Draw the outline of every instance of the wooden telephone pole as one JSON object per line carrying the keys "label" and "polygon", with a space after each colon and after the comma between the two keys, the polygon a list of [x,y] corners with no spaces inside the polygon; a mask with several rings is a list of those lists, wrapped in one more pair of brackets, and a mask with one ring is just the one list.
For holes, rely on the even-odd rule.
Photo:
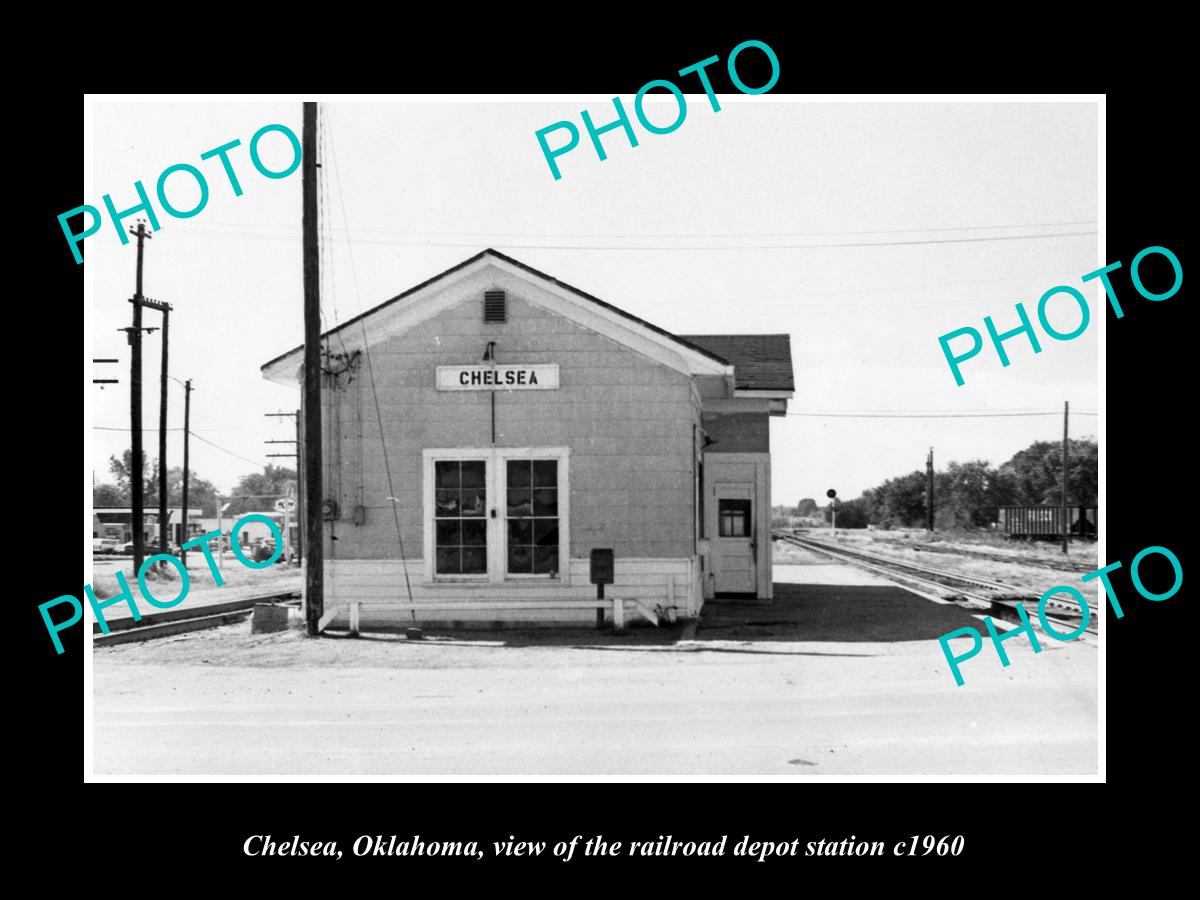
{"label": "wooden telephone pole", "polygon": [[298,506],[296,518],[298,538],[295,544],[296,560],[298,564],[303,560],[305,537],[305,480],[302,454],[300,449],[303,438],[301,411],[266,413],[265,417],[294,417],[295,439],[283,440],[267,440],[268,444],[289,443],[296,445],[296,451],[292,453],[268,453],[267,457],[293,458],[296,463],[298,489],[296,493]]}
{"label": "wooden telephone pole", "polygon": [[1062,457],[1061,501],[1062,507],[1062,552],[1068,555],[1069,541],[1069,532],[1068,487],[1068,433],[1069,401],[1064,401],[1064,410]]}
{"label": "wooden telephone pole", "polygon": [[311,638],[319,635],[319,623],[324,613],[323,594],[323,555],[321,409],[320,317],[316,131],[317,127],[317,103],[305,102],[303,106],[302,147],[302,202],[304,321],[304,355],[303,370],[304,490],[303,495],[306,549],[307,553],[305,603],[307,633]]}
{"label": "wooden telephone pole", "polygon": [[131,390],[130,394],[131,436],[130,483],[131,501],[131,527],[134,549],[134,572],[140,571],[145,554],[144,531],[144,491],[143,472],[144,458],[142,436],[142,332],[154,332],[155,328],[142,326],[142,308],[146,307],[158,310],[164,315],[161,386],[162,404],[160,412],[160,454],[159,503],[161,552],[165,551],[167,543],[166,502],[166,456],[165,452],[166,430],[167,328],[168,315],[171,308],[169,304],[146,298],[143,293],[143,272],[144,242],[153,236],[145,230],[145,221],[139,221],[136,228],[129,231],[137,237],[136,286],[134,296],[130,301],[133,306],[133,325],[125,329],[131,348]]}
{"label": "wooden telephone pole", "polygon": [[166,448],[167,442],[168,369],[169,319],[170,305],[163,302],[161,306],[162,318],[162,338],[160,386],[159,449],[159,553],[168,553],[170,548],[168,505],[169,494],[168,485],[168,469]]}
{"label": "wooden telephone pole", "polygon": [[129,476],[131,496],[131,527],[133,546],[133,563],[135,572],[139,571],[144,557],[144,496],[142,430],[142,321],[143,255],[144,241],[152,236],[145,231],[145,222],[139,221],[135,230],[130,230],[137,238],[136,277],[135,295],[131,301],[133,305],[132,326],[127,332],[131,348],[131,381],[130,402],[131,424],[131,455]]}
{"label": "wooden telephone pole", "polygon": [[933,456],[933,448],[930,447],[927,460],[926,509],[926,525],[927,531],[932,532],[934,529],[934,479]]}
{"label": "wooden telephone pole", "polygon": [[182,526],[180,544],[180,558],[186,570],[186,559],[187,553],[183,546],[189,538],[188,528],[189,482],[189,440],[190,418],[190,398],[192,379],[187,379],[185,383],[184,441],[183,454],[182,512]]}

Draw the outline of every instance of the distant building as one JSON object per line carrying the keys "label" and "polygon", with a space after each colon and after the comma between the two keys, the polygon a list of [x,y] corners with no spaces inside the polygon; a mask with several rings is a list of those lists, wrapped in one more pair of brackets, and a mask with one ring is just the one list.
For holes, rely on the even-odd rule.
{"label": "distant building", "polygon": [[[133,540],[133,508],[97,507],[93,509],[93,537],[107,538],[126,543]],[[168,507],[169,540],[177,545],[195,535],[202,534],[202,520],[198,509],[189,509],[188,520],[188,536],[184,538],[182,524],[182,507]],[[143,539],[148,542],[157,542],[159,538],[159,509],[155,508],[143,510]]]}

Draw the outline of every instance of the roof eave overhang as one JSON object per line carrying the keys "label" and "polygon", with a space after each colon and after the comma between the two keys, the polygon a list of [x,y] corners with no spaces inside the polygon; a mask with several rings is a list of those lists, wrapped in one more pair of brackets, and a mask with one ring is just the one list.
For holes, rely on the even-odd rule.
{"label": "roof eave overhang", "polygon": [[301,381],[300,374],[300,367],[302,352],[302,348],[261,366],[263,377],[267,380],[279,384],[291,386],[298,385]]}
{"label": "roof eave overhang", "polygon": [[741,397],[752,398],[786,399],[792,399],[794,395],[794,391],[774,390],[740,389],[735,389],[733,395],[736,399]]}
{"label": "roof eave overhang", "polygon": [[[469,280],[488,268],[493,268],[535,288],[526,298],[539,306],[555,299],[570,304],[574,321],[617,339],[632,349],[645,352],[659,347],[659,353],[649,353],[661,362],[689,375],[715,375],[733,378],[734,366],[686,342],[616,310],[606,304],[526,267],[514,264],[489,252],[450,273],[425,283],[408,295],[382,305],[326,333],[322,339],[358,323],[364,335],[377,335],[371,342],[406,330],[424,319],[416,313],[423,304],[430,303],[432,316],[444,307],[431,301],[438,296],[450,294],[456,284]],[[294,385],[300,383],[303,349],[301,345],[260,367],[265,379],[279,384]],[[385,322],[397,325],[385,335],[378,326]]]}

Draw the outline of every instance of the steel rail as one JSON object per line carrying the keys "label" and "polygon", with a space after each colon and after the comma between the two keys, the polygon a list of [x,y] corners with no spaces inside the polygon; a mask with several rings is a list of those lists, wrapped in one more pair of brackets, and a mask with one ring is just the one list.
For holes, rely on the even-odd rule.
{"label": "steel rail", "polygon": [[[970,607],[991,609],[998,604],[1012,608],[1018,600],[987,596],[962,590],[955,584],[964,584],[1010,595],[1021,595],[1027,593],[1018,587],[943,571],[861,551],[831,546],[821,541],[777,530],[772,533],[787,542],[895,579],[903,579],[941,590],[952,589],[967,600]],[[1079,620],[1078,605],[1049,599],[1046,602],[1047,614],[1058,620]],[[1089,603],[1090,620],[1088,631],[1095,631],[1097,609]]]}
{"label": "steel rail", "polygon": [[255,605],[266,602],[293,601],[299,596],[299,591],[291,590],[186,609],[178,609],[144,615],[141,620],[123,618],[109,622],[109,634],[100,634],[98,623],[94,623],[93,646],[103,646],[142,641],[211,628],[240,621],[252,613]]}

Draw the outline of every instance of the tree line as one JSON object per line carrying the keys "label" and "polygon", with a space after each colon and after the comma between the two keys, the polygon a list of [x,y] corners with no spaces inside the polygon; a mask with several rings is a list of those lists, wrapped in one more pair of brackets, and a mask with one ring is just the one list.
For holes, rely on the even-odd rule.
{"label": "tree line", "polygon": [[[985,461],[951,462],[946,470],[934,471],[935,529],[943,530],[988,527],[997,521],[999,507],[1061,504],[1062,442],[1038,441],[996,468]],[[871,524],[880,527],[922,527],[926,521],[926,471],[916,470],[864,491],[859,497],[837,503],[837,525],[857,529]],[[1098,445],[1092,440],[1071,440],[1068,444],[1068,506],[1095,506],[1098,494]],[[829,518],[829,504],[805,497],[793,508],[776,508],[776,515]]]}
{"label": "tree line", "polygon": [[[268,464],[263,471],[242,476],[229,494],[221,494],[223,501],[231,504],[223,515],[236,516],[255,511],[272,510],[275,500],[297,489],[297,476],[293,469]],[[131,486],[133,474],[131,451],[125,450],[121,457],[111,456],[109,462],[110,483],[96,484],[93,489],[93,507],[129,507],[131,503]],[[213,483],[201,477],[193,470],[189,470],[189,510],[201,517],[216,517],[218,490]],[[157,460],[149,460],[143,455],[142,474],[144,504],[148,511],[159,506],[159,464]],[[182,507],[183,467],[167,467],[167,506]]]}

